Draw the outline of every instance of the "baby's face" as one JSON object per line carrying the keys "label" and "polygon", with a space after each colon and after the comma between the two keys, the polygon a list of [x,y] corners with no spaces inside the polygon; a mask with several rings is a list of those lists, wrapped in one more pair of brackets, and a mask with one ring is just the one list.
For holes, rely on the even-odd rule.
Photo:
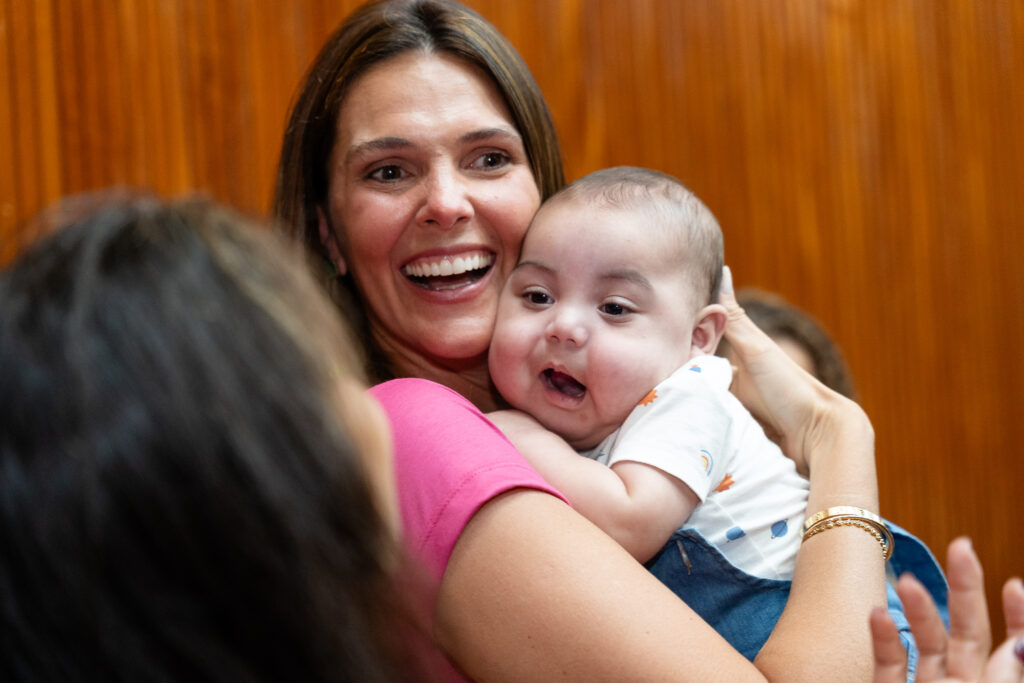
{"label": "baby's face", "polygon": [[645,212],[594,207],[583,201],[565,200],[543,207],[532,224],[523,245],[520,260],[502,292],[490,355],[490,372],[497,388],[512,406],[529,413],[578,449],[590,449],[616,429],[651,389],[689,359],[696,306],[678,249],[661,226],[644,225],[652,219]]}

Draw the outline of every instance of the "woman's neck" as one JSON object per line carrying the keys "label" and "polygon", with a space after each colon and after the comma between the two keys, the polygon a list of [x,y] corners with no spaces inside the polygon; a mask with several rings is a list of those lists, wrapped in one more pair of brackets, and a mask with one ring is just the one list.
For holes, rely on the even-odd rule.
{"label": "woman's neck", "polygon": [[459,393],[485,413],[508,407],[494,387],[490,379],[486,353],[468,359],[438,359],[411,352],[407,349],[397,349],[393,347],[381,347],[380,352],[387,362],[388,368],[394,377],[417,377],[433,381],[446,386]]}

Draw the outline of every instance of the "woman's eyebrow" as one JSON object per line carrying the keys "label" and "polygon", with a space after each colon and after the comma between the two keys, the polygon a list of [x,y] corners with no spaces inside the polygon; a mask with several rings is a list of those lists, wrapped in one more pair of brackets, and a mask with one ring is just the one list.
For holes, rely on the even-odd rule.
{"label": "woman's eyebrow", "polygon": [[345,161],[347,162],[354,158],[367,153],[392,150],[405,149],[413,146],[412,141],[401,137],[394,136],[390,137],[377,138],[354,145],[347,150],[345,157]]}
{"label": "woman's eyebrow", "polygon": [[511,128],[499,127],[489,128],[472,131],[459,137],[460,142],[465,143],[469,143],[498,138],[509,139],[513,140],[517,142],[521,142],[521,137],[518,132]]}
{"label": "woman's eyebrow", "polygon": [[[397,136],[389,136],[370,140],[356,144],[349,148],[344,156],[346,164],[352,159],[368,153],[405,149],[415,146],[411,140]],[[496,139],[504,139],[513,141],[521,144],[521,137],[513,128],[495,127],[472,131],[460,136],[459,141],[463,144]]]}

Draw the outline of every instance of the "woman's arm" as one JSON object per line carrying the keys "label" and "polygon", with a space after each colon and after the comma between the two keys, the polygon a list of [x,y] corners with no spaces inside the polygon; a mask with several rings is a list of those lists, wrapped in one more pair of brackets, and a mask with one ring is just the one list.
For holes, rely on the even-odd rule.
{"label": "woman's arm", "polygon": [[474,516],[457,543],[442,582],[437,611],[437,634],[441,645],[470,677],[481,681],[654,681],[763,680],[754,667],[607,535],[553,496],[519,488],[490,501]]}
{"label": "woman's arm", "polygon": [[865,681],[871,678],[871,655],[867,621],[871,606],[882,603],[881,588],[863,574],[875,568],[881,575],[881,552],[875,540],[859,529],[835,529],[811,539],[801,551],[791,599],[780,622],[754,667],[611,539],[552,495],[517,489],[491,500],[474,516],[458,540],[443,579],[437,609],[437,636],[448,653],[471,677],[481,680],[574,680],[587,681],[662,680],[668,681],[749,680]]}
{"label": "woman's arm", "polygon": [[[831,391],[800,368],[744,314],[733,296],[731,276],[726,267],[721,299],[729,314],[726,334],[737,355],[738,374],[755,403],[747,407],[778,436],[783,450],[810,479],[807,516],[832,506],[849,505],[879,512],[874,456],[874,434],[869,421],[859,405]],[[879,544],[871,535],[856,527],[837,527],[809,538],[799,550],[790,597],[777,626],[754,662],[771,678],[786,676],[794,680],[869,680],[872,674],[870,633],[865,626],[872,608],[885,604],[883,556]]]}
{"label": "woman's arm", "polygon": [[505,434],[516,448],[544,478],[567,498],[574,509],[592,522],[621,545],[638,561],[645,562],[661,549],[672,534],[690,515],[699,501],[695,493],[679,479],[655,467],[636,462],[620,462],[610,468],[594,460],[580,455],[563,439],[548,430],[530,416],[517,410],[505,410],[489,414],[488,418]]}

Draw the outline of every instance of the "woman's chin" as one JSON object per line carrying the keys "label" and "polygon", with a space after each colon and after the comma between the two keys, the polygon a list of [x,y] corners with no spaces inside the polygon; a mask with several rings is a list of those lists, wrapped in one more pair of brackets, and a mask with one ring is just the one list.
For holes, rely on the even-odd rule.
{"label": "woman's chin", "polygon": [[411,370],[416,366],[425,365],[459,372],[483,367],[486,371],[488,349],[493,326],[479,321],[462,321],[449,319],[445,321],[432,320],[400,337],[386,335],[383,339],[378,335],[379,342],[386,356],[400,366],[409,365]]}
{"label": "woman's chin", "polygon": [[491,335],[488,329],[473,333],[465,332],[461,334],[446,333],[431,340],[426,346],[427,354],[438,360],[442,364],[458,368],[470,368],[482,364],[486,367],[487,355]]}

